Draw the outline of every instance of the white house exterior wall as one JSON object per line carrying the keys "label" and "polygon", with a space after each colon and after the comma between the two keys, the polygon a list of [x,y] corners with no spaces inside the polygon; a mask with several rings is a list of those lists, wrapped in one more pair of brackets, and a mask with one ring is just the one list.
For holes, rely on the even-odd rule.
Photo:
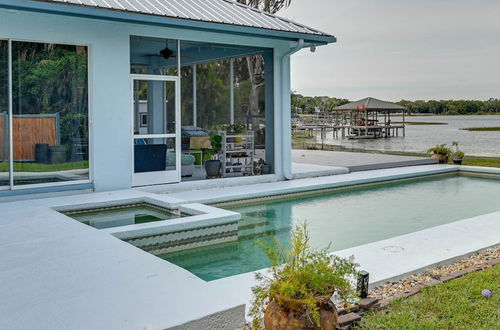
{"label": "white house exterior wall", "polygon": [[132,135],[130,69],[130,35],[137,35],[174,39],[233,44],[274,48],[274,97],[275,173],[281,176],[291,168],[290,157],[291,139],[290,128],[281,124],[289,122],[290,112],[290,104],[282,101],[290,96],[290,65],[286,57],[286,72],[282,72],[282,56],[293,46],[293,42],[236,35],[152,26],[112,22],[47,14],[6,10],[0,10],[0,39],[8,39],[29,41],[85,45],[89,46],[90,143],[91,177],[96,191],[103,191],[130,188],[132,183]]}

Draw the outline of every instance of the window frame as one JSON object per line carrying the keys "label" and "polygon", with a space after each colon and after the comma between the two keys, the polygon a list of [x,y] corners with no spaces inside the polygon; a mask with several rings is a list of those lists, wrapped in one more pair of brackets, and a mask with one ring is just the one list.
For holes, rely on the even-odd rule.
{"label": "window frame", "polygon": [[[0,40],[8,41],[8,96],[9,138],[9,172],[10,185],[0,186],[0,192],[11,191],[19,191],[36,189],[41,188],[55,188],[76,185],[93,184],[94,180],[94,164],[93,157],[94,153],[93,124],[92,83],[92,69],[91,54],[92,48],[90,44],[74,43],[44,40],[23,39],[9,38],[4,38],[0,35]],[[50,44],[87,47],[87,77],[88,129],[88,179],[69,181],[54,182],[17,185],[14,184],[14,161],[13,156],[14,150],[13,143],[12,121],[13,117],[13,91],[12,42],[22,42],[44,44]]]}

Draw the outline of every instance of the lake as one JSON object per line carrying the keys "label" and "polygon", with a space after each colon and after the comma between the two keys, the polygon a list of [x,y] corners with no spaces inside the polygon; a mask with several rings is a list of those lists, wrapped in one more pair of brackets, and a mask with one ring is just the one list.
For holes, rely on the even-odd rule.
{"label": "lake", "polygon": [[[406,117],[406,121],[413,122],[439,122],[446,123],[446,125],[406,125],[406,136],[368,140],[352,140],[339,138],[335,140],[330,132],[323,143],[345,147],[348,149],[356,149],[386,151],[416,152],[423,153],[429,148],[438,144],[446,143],[451,146],[452,141],[460,141],[460,147],[468,155],[495,157],[500,157],[500,131],[484,132],[463,130],[463,128],[478,127],[500,127],[500,115],[469,115],[465,116],[414,116]],[[402,120],[402,117],[393,117],[393,123]]]}

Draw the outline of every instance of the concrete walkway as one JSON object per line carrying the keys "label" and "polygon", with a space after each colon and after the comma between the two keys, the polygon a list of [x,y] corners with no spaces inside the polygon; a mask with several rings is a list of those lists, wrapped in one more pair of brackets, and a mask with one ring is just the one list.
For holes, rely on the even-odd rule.
{"label": "concrete walkway", "polygon": [[433,158],[390,155],[374,153],[343,152],[335,151],[308,150],[292,150],[292,160],[294,163],[307,164],[311,164],[336,168],[348,168],[349,172],[372,170],[390,168],[421,165],[435,164],[439,161]]}

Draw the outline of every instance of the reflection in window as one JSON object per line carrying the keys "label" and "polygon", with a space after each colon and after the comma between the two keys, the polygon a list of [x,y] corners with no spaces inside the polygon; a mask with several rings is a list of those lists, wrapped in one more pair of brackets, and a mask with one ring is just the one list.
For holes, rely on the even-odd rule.
{"label": "reflection in window", "polygon": [[230,113],[229,114],[230,103],[229,90],[230,86],[229,65],[229,60],[222,60],[198,65],[197,70],[197,104],[199,116],[198,117],[198,126],[205,128],[212,129],[220,125],[229,123]]}
{"label": "reflection in window", "polygon": [[14,184],[18,185],[65,181],[89,179],[88,148],[88,78],[87,47],[26,42],[12,42],[13,92],[13,122]]}

